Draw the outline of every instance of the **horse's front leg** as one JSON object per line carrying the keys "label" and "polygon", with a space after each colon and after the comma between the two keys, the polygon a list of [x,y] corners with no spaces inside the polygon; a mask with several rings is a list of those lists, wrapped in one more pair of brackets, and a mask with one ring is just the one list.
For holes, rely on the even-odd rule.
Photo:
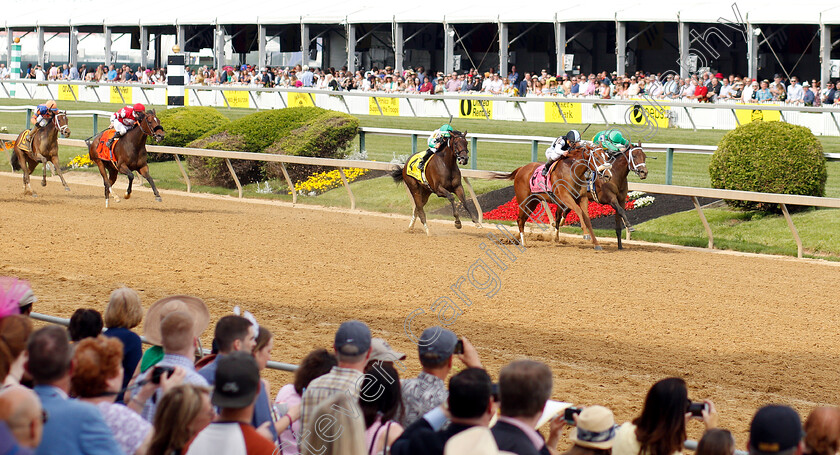
{"label": "horse's front leg", "polygon": [[455,205],[455,197],[452,193],[445,189],[442,188],[439,190],[442,195],[448,199],[451,205],[453,211],[453,215],[455,219],[455,225],[456,229],[462,229],[462,224]]}
{"label": "horse's front leg", "polygon": [[59,158],[57,154],[53,154],[51,157],[51,162],[55,168],[66,191],[70,191],[70,189],[66,182],[59,164]]}
{"label": "horse's front leg", "polygon": [[148,165],[144,165],[141,169],[138,170],[141,175],[148,181],[153,191],[155,198],[157,202],[162,202],[162,199],[154,182],[150,175]]}
{"label": "horse's front leg", "polygon": [[[460,185],[455,188],[455,193],[463,206],[470,216],[473,222],[477,228],[482,228],[482,226],[478,219],[477,211],[475,216],[467,204],[463,187],[464,186]],[[476,206],[476,211],[478,208]]]}
{"label": "horse's front leg", "polygon": [[133,180],[134,180],[134,172],[128,168],[124,163],[119,169],[119,172],[125,174],[128,179],[128,185],[127,190],[124,196],[124,199],[128,200],[131,196]]}
{"label": "horse's front leg", "polygon": [[40,155],[40,159],[39,160],[42,166],[43,170],[43,176],[41,186],[44,187],[47,185],[47,158],[42,155]]}

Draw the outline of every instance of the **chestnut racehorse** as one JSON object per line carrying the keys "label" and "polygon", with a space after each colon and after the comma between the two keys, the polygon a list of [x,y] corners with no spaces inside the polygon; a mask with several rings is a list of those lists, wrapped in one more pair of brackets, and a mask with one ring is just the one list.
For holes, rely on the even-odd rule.
{"label": "chestnut racehorse", "polygon": [[[590,236],[596,250],[602,250],[592,229],[588,211],[587,181],[586,174],[591,171],[604,179],[610,179],[610,166],[607,162],[607,156],[602,148],[588,144],[583,144],[570,151],[566,157],[557,161],[555,166],[551,169],[548,179],[549,192],[532,193],[530,183],[532,176],[541,163],[530,163],[515,170],[508,174],[498,174],[495,178],[513,180],[517,203],[519,207],[518,224],[520,235],[520,245],[525,246],[524,233],[525,223],[542,201],[556,204],[561,208],[568,207],[575,211],[582,223],[585,239]],[[555,240],[559,241],[559,224],[556,224]]]}
{"label": "chestnut racehorse", "polygon": [[[43,164],[43,177],[41,185],[46,186],[47,163],[50,162],[58,173],[66,192],[70,190],[63,176],[59,162],[58,151],[58,137],[59,131],[65,138],[71,136],[67,116],[65,111],[59,111],[45,126],[31,132],[35,136],[31,139],[31,152],[24,152],[20,147],[24,132],[20,133],[14,142],[11,163],[13,170],[23,170],[24,194],[36,196],[30,185],[30,176],[39,163]],[[21,167],[25,162],[25,169]]]}
{"label": "chestnut racehorse", "polygon": [[396,183],[405,182],[414,202],[414,209],[408,230],[411,232],[418,216],[423,224],[426,234],[430,235],[425,213],[423,209],[431,194],[446,198],[450,201],[455,219],[455,227],[459,230],[462,226],[455,204],[455,193],[477,227],[482,227],[466,203],[464,190],[461,181],[461,175],[458,165],[467,165],[469,157],[469,152],[466,137],[467,132],[453,131],[443,144],[441,149],[427,160],[424,170],[428,185],[408,175],[406,171],[407,166],[401,166],[390,173]]}
{"label": "chestnut racehorse", "polygon": [[[609,205],[615,209],[615,226],[618,248],[623,249],[621,236],[622,222],[631,233],[633,229],[627,217],[624,207],[628,192],[627,176],[631,170],[637,174],[640,179],[646,179],[648,172],[646,165],[646,155],[643,151],[641,144],[632,145],[624,152],[611,153],[612,179],[608,181],[596,179],[595,184],[596,194],[589,194],[590,198],[602,204]],[[570,208],[565,208],[558,222],[560,226],[570,212]]]}
{"label": "chestnut racehorse", "polygon": [[[88,141],[89,153],[90,158],[98,167],[104,182],[106,209],[109,205],[109,197],[118,172],[126,175],[129,181],[127,191],[123,197],[128,200],[131,195],[134,176],[133,171],[138,171],[149,183],[158,202],[162,200],[156,187],[150,175],[147,163],[146,140],[147,136],[152,136],[158,142],[164,138],[165,132],[155,113],[155,109],[147,112],[136,112],[136,126],[130,130],[113,144],[113,152],[117,162],[101,159],[96,151],[101,133]],[[119,198],[114,194],[115,201],[119,203]]]}

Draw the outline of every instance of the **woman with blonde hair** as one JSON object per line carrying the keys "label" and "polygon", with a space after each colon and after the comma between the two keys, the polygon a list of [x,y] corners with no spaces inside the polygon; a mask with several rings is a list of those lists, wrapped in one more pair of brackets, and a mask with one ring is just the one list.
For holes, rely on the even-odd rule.
{"label": "woman with blonde hair", "polygon": [[215,414],[210,401],[210,388],[186,384],[175,387],[163,395],[157,407],[153,421],[154,435],[149,446],[147,455],[181,455],[183,449],[190,440],[214,420]]}
{"label": "woman with blonde hair", "polygon": [[[314,415],[319,416],[328,415],[334,424],[333,428],[338,428],[342,429],[339,437],[333,438],[312,438],[319,442],[313,445],[304,444],[300,447],[302,455],[364,455],[366,450],[365,444],[366,440],[363,419],[358,418],[341,411],[359,406],[351,400],[346,393],[337,394],[325,401],[315,410]],[[314,419],[309,427],[304,430],[310,434],[324,433],[317,428],[321,419]]]}
{"label": "woman with blonde hair", "polygon": [[[142,343],[140,337],[131,330],[139,325],[143,317],[143,311],[140,298],[136,291],[127,287],[121,287],[111,293],[104,315],[104,324],[107,329],[104,333],[105,336],[118,339],[122,342],[123,350],[122,366],[125,372],[122,388],[126,387],[131,379],[142,356]],[[123,395],[117,397],[117,402],[123,402]]]}

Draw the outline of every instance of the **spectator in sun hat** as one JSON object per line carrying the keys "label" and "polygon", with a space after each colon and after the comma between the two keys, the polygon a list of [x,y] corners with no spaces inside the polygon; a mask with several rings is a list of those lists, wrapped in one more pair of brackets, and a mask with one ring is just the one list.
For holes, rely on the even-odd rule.
{"label": "spectator in sun hat", "polygon": [[188,313],[193,321],[193,335],[197,339],[206,328],[209,323],[209,311],[205,303],[199,298],[187,295],[173,295],[161,299],[152,304],[146,314],[144,329],[144,335],[147,341],[153,346],[144,352],[139,368],[135,374],[145,372],[163,358],[163,352],[161,332],[161,322],[165,316],[175,311],[184,311]]}
{"label": "spectator in sun hat", "polygon": [[804,442],[805,446],[805,452],[811,455],[836,455],[840,449],[840,408],[832,407],[816,407],[809,415],[806,420],[804,428],[805,434]]}
{"label": "spectator in sun hat", "polygon": [[750,455],[800,455],[804,451],[803,430],[799,414],[793,409],[787,406],[771,404],[760,408],[753,417],[750,426],[748,447]]}
{"label": "spectator in sun hat", "polygon": [[806,80],[802,85],[804,93],[802,102],[806,106],[813,106],[816,98],[814,90],[811,89],[811,86]]}
{"label": "spectator in sun hat", "polygon": [[610,455],[614,440],[616,428],[612,411],[602,406],[595,405],[586,407],[578,414],[574,416],[575,426],[570,434],[570,439],[575,445],[563,455]]}
{"label": "spectator in sun hat", "polygon": [[28,317],[32,310],[32,304],[38,300],[35,296],[28,282],[14,277],[0,277],[0,319],[11,314],[21,314]]}
{"label": "spectator in sun hat", "polygon": [[251,424],[255,401],[260,387],[260,378],[257,362],[251,354],[244,352],[235,352],[220,358],[215,377],[215,384],[211,400],[213,405],[219,409],[219,419],[202,430],[183,450],[186,455],[196,454],[255,455],[271,455],[275,453],[276,446],[260,434]]}
{"label": "spectator in sun hat", "polygon": [[509,364],[502,369],[499,375],[500,416],[492,431],[499,448],[521,455],[550,455],[550,448],[556,447],[559,441],[560,432],[564,427],[564,420],[559,416],[552,420],[548,441],[544,440],[541,434],[535,429],[552,390],[552,373],[546,364],[530,360],[519,360]]}
{"label": "spectator in sun hat", "polygon": [[[308,429],[317,420],[316,409],[324,402],[336,394],[349,394],[356,412],[361,412],[356,404],[359,394],[360,379],[368,362],[371,352],[371,332],[365,323],[355,320],[351,320],[341,324],[336,332],[333,345],[338,363],[329,373],[312,381],[303,393],[301,411],[301,428]],[[305,433],[300,436],[300,444],[302,448],[307,444],[311,447],[320,447],[315,444],[318,435]]]}
{"label": "spectator in sun hat", "polygon": [[373,337],[371,343],[372,348],[370,357],[368,363],[368,367],[371,367],[375,362],[388,363],[400,362],[406,358],[406,354],[394,350],[386,340],[378,337]]}
{"label": "spectator in sun hat", "polygon": [[[404,414],[401,424],[406,427],[446,401],[448,393],[444,382],[452,369],[454,351],[459,339],[453,332],[438,325],[424,330],[418,342],[418,353],[423,371],[415,378],[409,379],[403,382],[402,389]],[[481,368],[481,363],[476,350],[466,338],[462,338],[464,353],[458,357],[467,367],[476,368]]]}
{"label": "spectator in sun hat", "polygon": [[488,428],[481,426],[475,426],[457,434],[449,439],[446,444],[444,450],[444,455],[514,455],[514,452],[500,451],[491,432]]}

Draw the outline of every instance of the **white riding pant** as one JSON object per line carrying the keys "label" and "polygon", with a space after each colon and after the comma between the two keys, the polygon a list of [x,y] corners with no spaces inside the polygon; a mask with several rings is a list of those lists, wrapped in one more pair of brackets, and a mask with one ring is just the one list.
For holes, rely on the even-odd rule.
{"label": "white riding pant", "polygon": [[48,121],[47,119],[39,115],[37,118],[36,123],[36,125],[40,127],[44,127],[47,125]]}
{"label": "white riding pant", "polygon": [[129,128],[119,121],[117,120],[112,120],[112,126],[115,131],[120,135],[125,135]]}
{"label": "white riding pant", "polygon": [[545,154],[547,161],[555,161],[567,155],[567,151],[562,150],[558,147],[555,148],[553,144],[552,146],[547,148]]}

